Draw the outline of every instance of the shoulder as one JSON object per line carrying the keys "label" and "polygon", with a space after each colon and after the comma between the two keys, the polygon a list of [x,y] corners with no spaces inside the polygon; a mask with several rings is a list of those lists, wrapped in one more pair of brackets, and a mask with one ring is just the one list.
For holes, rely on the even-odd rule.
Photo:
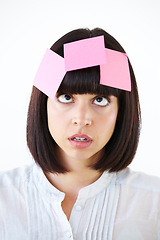
{"label": "shoulder", "polygon": [[116,225],[121,231],[122,236],[121,239],[126,239],[125,236],[129,238],[132,233],[134,239],[157,239],[157,233],[159,229],[160,219],[160,178],[143,173],[134,171],[126,167],[126,169],[117,173],[117,184],[119,188],[119,195],[117,211],[116,220]]}
{"label": "shoulder", "polygon": [[119,204],[121,212],[120,216],[121,214],[122,216],[126,210],[126,214],[130,213],[132,217],[138,219],[138,215],[139,216],[145,220],[146,216],[147,217],[155,221],[155,219],[159,219],[160,209],[160,178],[153,176],[140,172],[136,172],[131,170],[127,168],[126,170],[122,171],[117,174],[118,178],[118,182],[120,187],[119,200]]}
{"label": "shoulder", "polygon": [[0,172],[0,189],[9,187],[7,188],[14,186],[22,185],[27,182],[29,181],[31,174],[32,173],[34,164],[26,166],[18,168],[17,168],[4,172]]}
{"label": "shoulder", "polygon": [[32,181],[32,173],[33,165],[29,165],[31,166],[27,166],[10,170],[6,172],[1,172],[0,175],[0,239],[4,239],[4,233],[7,233],[7,236],[10,236],[15,235],[19,240],[19,235],[17,235],[17,233],[22,234],[23,231],[21,231],[24,227],[25,226],[25,222],[27,222],[27,201],[26,196],[28,187]]}
{"label": "shoulder", "polygon": [[15,214],[21,213],[22,209],[20,211],[20,207],[25,205],[27,190],[29,185],[32,185],[32,177],[33,165],[29,165],[31,166],[27,166],[10,170],[6,172],[1,172],[0,175],[0,210],[1,214],[0,219],[3,217],[6,218],[8,211],[9,208],[10,210],[10,214]]}
{"label": "shoulder", "polygon": [[137,172],[132,170],[128,168],[126,168],[126,169],[117,173],[117,179],[118,183],[122,186],[126,186],[137,189],[138,190],[142,190],[155,192],[160,193],[160,178],[155,176],[149,175],[141,172]]}

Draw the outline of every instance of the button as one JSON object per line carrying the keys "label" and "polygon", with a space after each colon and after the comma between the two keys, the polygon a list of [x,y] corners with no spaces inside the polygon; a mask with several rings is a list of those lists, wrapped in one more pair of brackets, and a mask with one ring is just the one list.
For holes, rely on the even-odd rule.
{"label": "button", "polygon": [[71,238],[72,235],[71,234],[68,230],[66,233],[66,236],[69,238]]}
{"label": "button", "polygon": [[78,206],[77,204],[76,209],[78,211],[82,210],[82,208],[79,204]]}

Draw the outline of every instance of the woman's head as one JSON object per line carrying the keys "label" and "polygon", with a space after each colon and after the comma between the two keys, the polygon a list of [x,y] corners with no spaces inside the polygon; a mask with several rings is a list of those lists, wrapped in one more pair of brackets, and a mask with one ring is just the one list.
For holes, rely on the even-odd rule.
{"label": "woman's head", "polygon": [[[92,165],[92,168],[102,171],[106,170],[113,171],[118,171],[128,166],[134,157],[137,147],[139,137],[140,125],[140,111],[138,95],[135,77],[130,62],[129,65],[131,80],[131,92],[109,87],[99,84],[100,78],[100,67],[98,66],[67,72],[57,92],[58,96],[64,94],[72,95],[76,94],[80,95],[85,94],[90,94],[107,97],[114,96],[118,99],[118,113],[114,131],[110,139],[106,144],[104,148],[104,153],[98,161]],[[36,162],[41,166],[44,171],[57,172],[65,172],[66,170],[64,166],[56,154],[57,145],[51,135],[48,127],[47,104],[47,96],[36,88],[34,86],[33,89],[28,113],[27,130],[27,138],[28,146]],[[84,29],[77,29],[65,35],[60,39],[54,43],[51,49],[63,57],[63,45],[66,43],[72,42],[83,39],[104,35],[105,47],[111,49],[124,53],[124,50],[116,40],[102,29],[96,29],[92,30]]]}

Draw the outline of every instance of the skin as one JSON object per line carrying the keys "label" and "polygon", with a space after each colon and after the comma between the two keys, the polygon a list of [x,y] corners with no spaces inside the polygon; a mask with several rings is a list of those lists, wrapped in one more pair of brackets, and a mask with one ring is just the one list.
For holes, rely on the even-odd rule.
{"label": "skin", "polygon": [[[69,219],[72,208],[77,198],[79,190],[97,180],[101,175],[101,173],[88,167],[88,165],[97,161],[103,152],[104,147],[111,137],[115,127],[118,111],[118,101],[116,97],[112,96],[108,99],[100,97],[98,99],[96,95],[88,94],[77,95],[79,94],[70,96],[63,95],[56,97],[53,99],[48,98],[47,104],[48,124],[49,130],[53,138],[57,144],[57,153],[62,162],[70,171],[65,174],[58,174],[46,173],[46,176],[51,183],[61,191],[65,192],[65,198],[62,204],[63,210]],[[75,134],[85,134],[91,138],[91,144],[86,146],[85,148],[78,148],[72,145],[69,138]]]}

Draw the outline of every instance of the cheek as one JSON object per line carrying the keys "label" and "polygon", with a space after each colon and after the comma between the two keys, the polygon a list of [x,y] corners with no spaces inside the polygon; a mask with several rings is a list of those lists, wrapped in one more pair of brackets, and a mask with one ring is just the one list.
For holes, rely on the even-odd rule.
{"label": "cheek", "polygon": [[60,124],[61,118],[60,119],[57,115],[50,113],[52,112],[48,112],[48,125],[50,132],[52,132],[58,130]]}
{"label": "cheek", "polygon": [[51,109],[50,104],[47,109],[47,113],[48,123],[48,127],[50,132],[52,136],[53,138],[53,136],[56,131],[57,127],[57,123],[59,122],[57,118],[57,116],[54,112],[52,108]]}
{"label": "cheek", "polygon": [[66,115],[64,113],[57,111],[52,110],[54,109],[49,109],[48,112],[48,127],[51,135],[56,141],[56,139],[60,139],[62,135],[63,138],[64,131],[65,133],[67,128],[67,126],[66,128],[67,120]]}
{"label": "cheek", "polygon": [[108,137],[112,137],[110,136],[112,135],[114,131],[117,118],[117,112],[113,112],[113,113],[106,116],[105,116],[99,125],[101,129],[101,132],[105,134],[107,138]]}

